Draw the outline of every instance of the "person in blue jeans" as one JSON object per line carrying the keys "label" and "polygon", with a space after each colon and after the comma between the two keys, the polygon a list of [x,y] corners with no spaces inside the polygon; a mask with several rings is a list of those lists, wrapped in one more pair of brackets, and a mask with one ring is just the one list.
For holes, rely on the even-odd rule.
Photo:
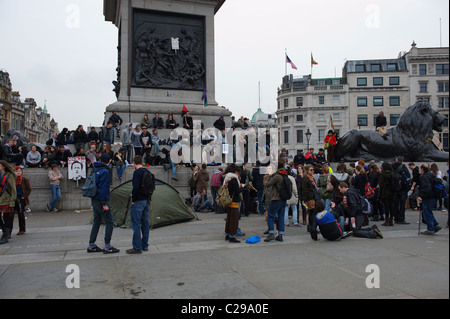
{"label": "person in blue jeans", "polygon": [[[87,249],[88,253],[102,252],[106,254],[118,253],[120,250],[115,248],[110,244],[114,225],[114,220],[111,212],[109,203],[110,199],[110,186],[109,182],[110,178],[110,171],[108,168],[107,164],[110,160],[110,156],[104,152],[101,156],[100,162],[94,162],[94,173],[96,177],[97,195],[92,198],[91,201],[93,209],[93,224],[90,235],[89,241],[89,245]],[[96,244],[96,240],[103,219],[105,223],[104,245],[104,249],[99,248]]]}
{"label": "person in blue jeans", "polygon": [[133,232],[132,243],[132,248],[125,251],[128,254],[142,254],[142,251],[147,251],[149,246],[149,236],[150,228],[149,221],[150,199],[142,194],[140,190],[145,171],[147,168],[143,166],[143,159],[140,155],[134,157],[133,162],[135,169],[133,174],[132,185],[133,185],[131,203],[130,212],[131,220],[131,224]]}
{"label": "person in blue jeans", "polygon": [[427,226],[427,230],[420,233],[423,235],[433,235],[437,232],[442,229],[439,225],[434,216],[432,209],[436,203],[436,199],[434,195],[434,186],[436,177],[430,170],[428,164],[422,164],[420,167],[420,171],[421,175],[419,179],[419,196],[418,200],[422,203],[422,211],[423,217]]}
{"label": "person in blue jeans", "polygon": [[50,186],[52,193],[52,197],[51,201],[47,204],[47,211],[53,211],[58,212],[58,210],[56,206],[56,202],[61,198],[60,183],[60,182],[63,178],[63,176],[59,170],[57,164],[52,164],[51,167],[51,171],[48,172],[48,176],[50,181]]}
{"label": "person in blue jeans", "polygon": [[[264,187],[275,187],[272,191],[272,199],[268,209],[268,216],[267,220],[269,231],[268,229],[269,234],[267,238],[263,241],[268,242],[274,240],[283,241],[283,237],[285,229],[284,225],[286,204],[286,200],[282,200],[279,195],[279,191],[282,187],[283,183],[283,179],[282,174],[287,176],[288,172],[284,169],[285,163],[284,159],[280,159],[278,162],[278,169],[276,173],[271,175],[267,176],[264,181]],[[279,220],[278,225],[279,229],[278,235],[275,239],[274,230],[275,220]]]}

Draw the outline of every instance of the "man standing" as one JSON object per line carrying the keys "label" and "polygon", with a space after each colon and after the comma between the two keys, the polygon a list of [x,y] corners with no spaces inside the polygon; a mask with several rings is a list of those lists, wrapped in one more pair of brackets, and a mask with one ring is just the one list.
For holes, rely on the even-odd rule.
{"label": "man standing", "polygon": [[[264,187],[273,187],[271,201],[270,205],[268,209],[268,216],[267,220],[269,231],[269,236],[263,241],[268,242],[274,240],[281,241],[282,243],[285,229],[284,221],[284,217],[286,205],[286,200],[283,200],[280,198],[279,191],[282,187],[284,182],[283,174],[287,176],[288,172],[284,169],[285,163],[281,158],[278,162],[278,169],[276,173],[268,176],[264,183]],[[274,235],[274,225],[276,221],[278,221],[278,225],[279,234],[276,238]]]}
{"label": "man standing", "polygon": [[132,123],[129,123],[126,129],[122,132],[121,139],[122,144],[125,149],[126,158],[125,156],[125,158],[128,163],[131,163],[132,159],[131,155],[133,147],[132,142],[132,137],[133,133],[132,129],[133,125]]}
{"label": "man standing", "polygon": [[[110,160],[109,154],[105,153],[101,155],[100,162],[94,162],[94,173],[96,177],[97,195],[92,198],[93,216],[93,224],[89,241],[89,246],[87,249],[87,253],[102,252],[105,254],[118,253],[119,249],[113,248],[110,244],[113,231],[114,221],[110,208],[109,202],[110,198],[109,174],[110,174],[107,164]],[[106,225],[104,243],[105,244],[104,249],[101,249],[95,244],[102,220],[104,220]]]}
{"label": "man standing", "polygon": [[142,251],[148,251],[149,243],[148,245],[150,228],[149,221],[149,215],[151,195],[145,194],[147,188],[144,182],[146,174],[151,174],[143,165],[143,160],[139,155],[134,157],[133,162],[135,169],[133,174],[132,185],[133,185],[130,211],[132,230],[133,228],[132,248],[125,251],[128,254],[142,254]]}
{"label": "man standing", "polygon": [[403,157],[399,156],[395,158],[395,162],[392,166],[394,173],[398,173],[400,176],[400,185],[398,191],[394,192],[394,201],[395,211],[398,213],[393,215],[398,219],[394,221],[397,224],[409,224],[405,219],[405,208],[408,193],[411,188],[411,177],[409,171],[403,163]]}
{"label": "man standing", "polygon": [[441,228],[435,218],[432,210],[436,202],[433,189],[434,187],[436,177],[429,169],[429,164],[422,164],[420,167],[421,176],[419,180],[419,202],[422,202],[422,209],[423,217],[427,226],[427,230],[420,233],[423,235],[433,235],[441,229]]}

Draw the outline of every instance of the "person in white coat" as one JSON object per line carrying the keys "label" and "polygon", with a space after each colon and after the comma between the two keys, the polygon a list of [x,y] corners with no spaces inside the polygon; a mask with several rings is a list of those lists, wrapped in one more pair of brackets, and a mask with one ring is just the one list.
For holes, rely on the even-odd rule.
{"label": "person in white coat", "polygon": [[298,223],[298,193],[295,179],[291,174],[291,172],[288,168],[288,178],[290,179],[292,186],[292,197],[286,202],[285,215],[285,221],[284,221],[286,226],[290,226],[289,223],[289,217],[288,215],[290,206],[292,208],[293,222],[293,226],[297,227],[301,227],[301,224]]}

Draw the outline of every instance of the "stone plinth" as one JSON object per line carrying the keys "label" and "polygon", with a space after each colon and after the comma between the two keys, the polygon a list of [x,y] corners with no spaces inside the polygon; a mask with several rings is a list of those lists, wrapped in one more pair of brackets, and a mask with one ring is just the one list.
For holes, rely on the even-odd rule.
{"label": "stone plinth", "polygon": [[[167,119],[168,114],[174,114],[175,119],[180,121],[183,104],[187,107],[194,119],[201,119],[207,128],[221,115],[230,116],[231,112],[218,104],[215,98],[214,21],[214,15],[226,0],[195,0],[173,1],[151,0],[104,0],[104,13],[106,21],[110,21],[118,27],[119,34],[117,79],[114,83],[117,101],[106,108],[106,120],[115,111],[127,122],[139,123],[146,112],[151,120],[156,112]],[[178,46],[173,46],[172,39],[178,39]],[[204,106],[204,97],[206,91],[207,107]]]}

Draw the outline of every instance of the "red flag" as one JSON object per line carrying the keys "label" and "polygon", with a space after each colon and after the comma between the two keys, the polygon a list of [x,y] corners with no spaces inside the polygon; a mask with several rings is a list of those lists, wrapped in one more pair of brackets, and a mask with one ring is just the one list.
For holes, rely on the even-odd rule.
{"label": "red flag", "polygon": [[184,104],[183,106],[182,113],[182,118],[188,111],[188,110]]}

